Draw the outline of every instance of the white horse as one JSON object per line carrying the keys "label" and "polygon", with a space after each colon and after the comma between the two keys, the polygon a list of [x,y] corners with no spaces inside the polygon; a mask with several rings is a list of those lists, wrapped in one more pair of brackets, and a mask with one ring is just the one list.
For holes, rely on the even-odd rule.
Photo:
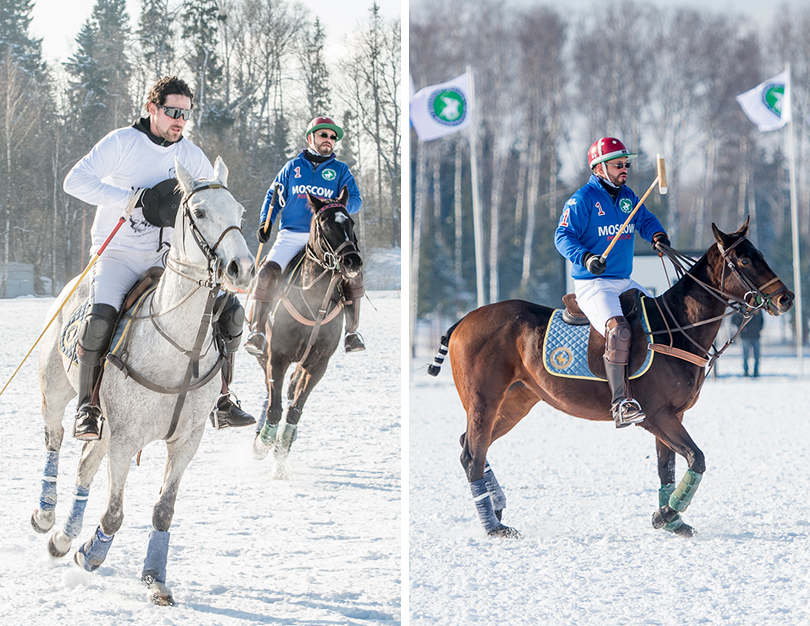
{"label": "white horse", "polygon": [[[104,456],[108,455],[108,495],[105,509],[94,535],[74,553],[76,562],[91,572],[104,561],[113,537],[122,525],[124,486],[133,457],[151,441],[166,440],[168,456],[160,495],[154,507],[149,543],[142,576],[150,601],[163,605],[174,604],[165,580],[169,532],[179,483],[200,442],[207,419],[221,391],[221,356],[211,324],[211,310],[220,288],[246,289],[254,273],[253,259],[240,230],[243,209],[226,188],[228,171],[221,158],[216,158],[214,180],[196,180],[175,160],[177,176],[183,195],[165,271],[156,288],[130,320],[129,341],[124,370],[106,365],[100,388],[100,404],[107,422],[99,440],[84,443],[79,463],[72,509],[62,530],[55,531],[49,539],[49,552],[57,558],[66,555],[80,530],[90,486]],[[54,526],[58,459],[64,433],[62,422],[67,403],[77,394],[77,366],[59,351],[59,339],[65,324],[88,296],[87,284],[81,284],[59,314],[58,320],[43,337],[38,370],[47,454],[39,506],[30,520],[36,531],[46,533]],[[62,293],[69,293],[72,283]]]}

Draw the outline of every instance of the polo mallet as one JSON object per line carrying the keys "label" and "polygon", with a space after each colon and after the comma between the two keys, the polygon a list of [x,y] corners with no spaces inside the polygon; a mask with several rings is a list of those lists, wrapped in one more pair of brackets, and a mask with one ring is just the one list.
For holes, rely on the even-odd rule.
{"label": "polo mallet", "polygon": [[24,357],[0,392],[0,396],[2,395],[25,362],[73,294],[89,272],[97,260],[117,233],[120,228],[129,217],[136,203],[136,197],[133,193],[128,201],[126,212],[120,217],[118,222],[114,228],[103,243],[92,257],[85,269],[76,281],[74,286],[67,295],[64,300]]}
{"label": "polo mallet", "polygon": [[637,204],[606,249],[602,254],[600,258],[604,262],[607,256],[618,240],[640,207],[644,202],[655,186],[658,185],[660,194],[664,196],[667,192],[667,185],[664,158],[664,154],[657,154],[657,174],[656,178]]}
{"label": "polo mallet", "polygon": [[[278,190],[279,184],[274,182],[274,188],[270,203],[262,229],[266,231],[270,225],[271,216],[278,198]],[[255,269],[258,270],[261,258],[264,242],[260,242],[255,259]],[[251,282],[251,283],[246,293],[245,302],[247,303],[250,297],[255,280]],[[250,312],[252,317],[252,307]]]}

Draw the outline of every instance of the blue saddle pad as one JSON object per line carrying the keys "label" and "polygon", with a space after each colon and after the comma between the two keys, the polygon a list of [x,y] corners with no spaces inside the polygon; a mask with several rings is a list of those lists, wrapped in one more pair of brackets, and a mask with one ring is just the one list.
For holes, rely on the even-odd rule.
{"label": "blue saddle pad", "polygon": [[[605,381],[605,378],[595,375],[588,366],[588,343],[591,325],[570,325],[562,320],[562,309],[557,309],[553,312],[547,328],[544,344],[544,367],[550,374],[562,377],[599,380]],[[648,350],[645,360],[639,369],[630,375],[631,379],[640,377],[650,368],[654,354],[652,350]],[[649,327],[643,297],[642,300],[642,324],[649,344]]]}

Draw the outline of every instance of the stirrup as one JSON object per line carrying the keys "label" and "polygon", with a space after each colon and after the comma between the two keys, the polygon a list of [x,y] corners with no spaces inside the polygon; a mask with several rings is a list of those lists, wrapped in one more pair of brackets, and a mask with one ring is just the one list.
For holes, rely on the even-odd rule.
{"label": "stirrup", "polygon": [[363,339],[359,332],[355,332],[347,333],[344,342],[345,352],[355,352],[362,351],[366,349]]}
{"label": "stirrup", "polygon": [[249,335],[245,342],[244,349],[251,355],[258,358],[267,352],[267,341],[264,333],[260,331],[252,331]]}
{"label": "stirrup", "polygon": [[88,402],[81,405],[78,410],[75,419],[73,431],[74,438],[85,441],[97,440],[101,438],[103,418],[101,408]]}
{"label": "stirrup", "polygon": [[646,417],[639,403],[634,399],[622,399],[614,403],[611,409],[616,428],[621,428],[642,422]]}

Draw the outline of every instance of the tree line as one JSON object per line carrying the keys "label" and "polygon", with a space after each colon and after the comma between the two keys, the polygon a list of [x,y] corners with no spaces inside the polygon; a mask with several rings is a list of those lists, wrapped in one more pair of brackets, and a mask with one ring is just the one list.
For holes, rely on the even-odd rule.
{"label": "tree line", "polygon": [[[646,203],[665,225],[676,248],[702,253],[712,242],[711,222],[730,233],[751,215],[751,236],[780,277],[793,288],[789,186],[784,130],[761,134],[745,116],[734,97],[782,71],[790,62],[801,241],[810,234],[810,179],[802,166],[810,152],[810,42],[805,35],[810,27],[810,7],[783,6],[769,25],[729,13],[690,9],[661,9],[643,2],[595,3],[586,10],[560,9],[550,5],[483,0],[473,12],[460,0],[413,4],[410,15],[410,71],[417,88],[446,81],[463,73],[469,64],[474,68],[479,146],[480,194],[484,215],[487,302],[517,297],[555,306],[565,289],[565,273],[552,239],[565,200],[588,179],[587,148],[600,136],[619,136],[633,152],[640,152],[629,182],[640,197],[655,177],[655,153],[666,155],[669,192],[665,197],[653,194]],[[422,236],[419,254],[418,315],[458,317],[476,306],[469,144],[464,133],[422,144],[411,130],[412,212],[420,202]],[[803,254],[801,275],[807,278],[810,261]],[[648,245],[636,237],[639,248]]]}
{"label": "tree line", "polygon": [[[357,224],[363,249],[400,246],[401,144],[401,105],[397,98],[401,77],[401,20],[385,18],[373,0],[362,23],[344,37],[339,60],[327,53],[324,23],[293,0],[141,0],[136,28],[131,28],[125,0],[97,0],[75,38],[75,52],[63,63],[53,66],[43,60],[41,40],[31,36],[30,27],[35,0],[4,0],[0,16],[0,147],[2,154],[0,205],[3,262],[33,263],[36,276],[49,278],[54,293],[87,264],[94,209],[61,191],[66,172],[105,134],[147,115],[143,106],[150,86],[161,76],[179,75],[194,91],[194,115],[185,133],[212,158],[220,154],[229,168],[229,188],[246,208],[244,228],[249,244],[255,248],[253,233],[267,188],[284,163],[305,146],[304,132],[309,121],[320,114],[334,117],[347,133],[335,151],[353,170],[365,202]],[[4,273],[0,297],[7,283]]]}

